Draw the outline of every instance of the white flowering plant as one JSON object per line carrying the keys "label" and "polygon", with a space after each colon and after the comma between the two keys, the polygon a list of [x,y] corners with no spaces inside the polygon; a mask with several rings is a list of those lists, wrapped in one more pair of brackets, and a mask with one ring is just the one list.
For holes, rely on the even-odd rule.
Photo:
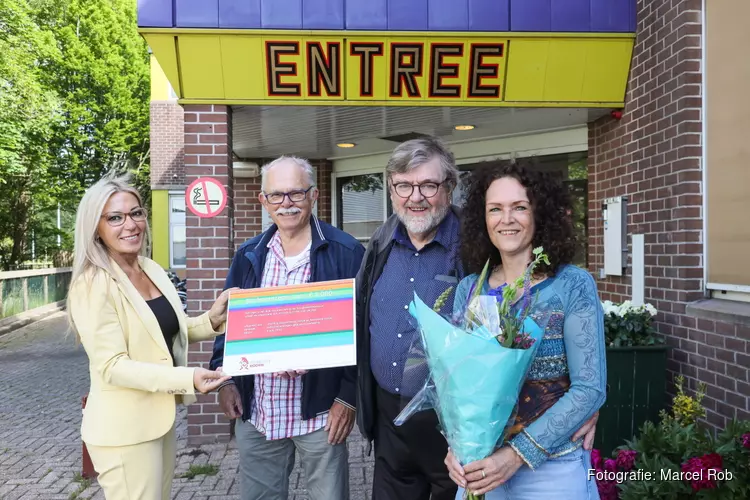
{"label": "white flowering plant", "polygon": [[604,312],[604,318],[605,334],[607,345],[612,347],[664,345],[664,339],[658,336],[652,324],[653,320],[657,313],[656,308],[650,304],[635,305],[630,301],[626,301],[620,304],[616,304],[610,301],[604,301],[602,305]]}

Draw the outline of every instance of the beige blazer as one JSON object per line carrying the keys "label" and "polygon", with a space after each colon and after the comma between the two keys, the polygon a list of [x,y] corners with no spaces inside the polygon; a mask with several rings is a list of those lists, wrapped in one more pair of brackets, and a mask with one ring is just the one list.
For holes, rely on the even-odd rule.
{"label": "beige blazer", "polygon": [[193,319],[183,313],[178,295],[166,272],[155,261],[140,257],[140,266],[171,304],[179,320],[180,330],[173,344],[174,367],[164,337],[156,317],[146,302],[119,266],[111,260],[114,276],[100,269],[78,279],[70,287],[70,307],[72,318],[89,359],[90,390],[82,422],[82,439],[88,444],[99,446],[126,446],[156,439],[167,433],[174,424],[177,402],[191,403],[196,400],[193,383],[194,368],[187,368],[188,343],[211,339],[220,333],[213,331],[207,312]]}

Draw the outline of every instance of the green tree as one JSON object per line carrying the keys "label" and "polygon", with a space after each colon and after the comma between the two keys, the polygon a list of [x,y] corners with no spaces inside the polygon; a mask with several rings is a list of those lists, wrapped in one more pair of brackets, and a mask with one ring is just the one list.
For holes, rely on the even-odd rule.
{"label": "green tree", "polygon": [[35,205],[45,206],[49,201],[50,170],[54,161],[48,142],[61,117],[61,103],[56,93],[45,86],[45,73],[48,61],[58,58],[59,53],[51,32],[36,25],[33,21],[31,8],[25,0],[1,0],[0,5],[0,188],[3,194],[0,198],[0,264],[4,269],[22,260],[26,251],[27,235],[31,229]]}
{"label": "green tree", "polygon": [[63,100],[64,117],[56,131],[54,149],[59,152],[56,173],[66,193],[60,197],[66,208],[73,209],[85,189],[110,169],[133,171],[144,195],[148,189],[149,107],[149,64],[146,43],[137,33],[136,6],[132,0],[69,0],[62,2],[50,0],[36,0],[38,23],[51,26],[60,49],[60,57],[55,63],[55,71],[47,74],[49,78],[48,85],[54,88]]}
{"label": "green tree", "polygon": [[[63,220],[70,221],[84,190],[110,169],[133,172],[140,191],[149,199],[149,65],[146,44],[137,32],[136,3],[131,0],[0,0],[0,186],[4,191],[0,201],[0,266],[6,269],[30,258],[30,240],[33,233],[37,255],[43,255],[57,245],[56,211],[59,203],[65,213]],[[63,238],[63,245],[70,248],[71,238]],[[68,223],[67,234],[73,230]]]}

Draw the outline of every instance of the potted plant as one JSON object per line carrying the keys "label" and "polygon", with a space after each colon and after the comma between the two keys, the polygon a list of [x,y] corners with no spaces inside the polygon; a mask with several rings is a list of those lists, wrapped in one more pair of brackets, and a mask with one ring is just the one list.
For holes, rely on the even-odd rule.
{"label": "potted plant", "polygon": [[607,351],[607,400],[601,410],[597,432],[596,446],[607,454],[628,439],[632,439],[639,427],[648,420],[656,421],[664,406],[666,395],[666,377],[667,347],[663,338],[656,333],[652,323],[658,311],[650,304],[636,305],[629,301],[617,304],[605,300],[602,304],[604,311],[604,322]]}
{"label": "potted plant", "polygon": [[700,425],[699,420],[706,414],[700,403],[706,386],[699,387],[696,397],[690,397],[682,391],[683,378],[677,377],[677,395],[673,398],[672,414],[661,411],[659,423],[655,424],[650,421],[644,423],[637,438],[618,448],[611,458],[605,459],[598,449],[592,450],[592,465],[595,471],[595,478],[602,500],[668,500],[701,499],[742,500],[750,498],[750,421],[733,421],[717,435]]}

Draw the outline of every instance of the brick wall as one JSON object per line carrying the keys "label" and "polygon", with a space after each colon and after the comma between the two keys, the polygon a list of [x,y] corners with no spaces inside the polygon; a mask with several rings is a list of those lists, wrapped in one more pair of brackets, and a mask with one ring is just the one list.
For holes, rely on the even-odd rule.
{"label": "brick wall", "polygon": [[[231,110],[225,106],[211,105],[186,105],[184,117],[185,164],[187,185],[199,177],[208,176],[220,181],[227,190],[228,196],[227,206],[221,214],[212,218],[200,218],[188,212],[186,223],[187,239],[187,263],[188,309],[191,316],[208,311],[223,286],[233,255],[233,235],[230,228],[234,210],[234,194],[231,167]],[[188,407],[188,440],[191,446],[229,438],[229,421],[221,413],[214,394],[199,396],[197,403]],[[213,341],[192,344],[189,353],[190,365],[207,367],[211,356]]]}
{"label": "brick wall", "polygon": [[311,160],[311,164],[317,168],[317,181],[320,194],[318,200],[318,217],[325,222],[332,223],[332,197],[333,195],[331,181],[331,176],[333,169],[333,165],[331,161],[325,160]]}
{"label": "brick wall", "polygon": [[262,214],[263,208],[258,198],[261,188],[261,179],[259,175],[257,178],[235,178],[235,211],[234,236],[235,250],[246,241],[256,235],[261,231],[262,223]]}
{"label": "brick wall", "polygon": [[153,189],[167,189],[171,186],[185,186],[185,172],[183,148],[184,144],[184,114],[182,106],[173,101],[153,101],[150,105],[150,138],[151,150],[150,154],[151,170],[151,185]]}
{"label": "brick wall", "polygon": [[[639,0],[637,38],[623,117],[619,122],[607,116],[589,125],[589,185],[590,269],[596,276],[603,265],[603,229],[600,208],[605,197],[628,196],[628,235],[644,234],[646,245],[646,299],[658,308],[657,327],[672,347],[669,363],[670,377],[677,373],[685,374],[690,388],[695,389],[699,380],[708,384],[706,402],[708,423],[723,428],[728,417],[748,418],[748,378],[750,329],[719,322],[699,320],[686,314],[686,304],[704,297],[702,286],[703,274],[701,156],[701,0]],[[631,274],[628,268],[626,275],[598,281],[602,298],[620,302],[631,297]]]}

